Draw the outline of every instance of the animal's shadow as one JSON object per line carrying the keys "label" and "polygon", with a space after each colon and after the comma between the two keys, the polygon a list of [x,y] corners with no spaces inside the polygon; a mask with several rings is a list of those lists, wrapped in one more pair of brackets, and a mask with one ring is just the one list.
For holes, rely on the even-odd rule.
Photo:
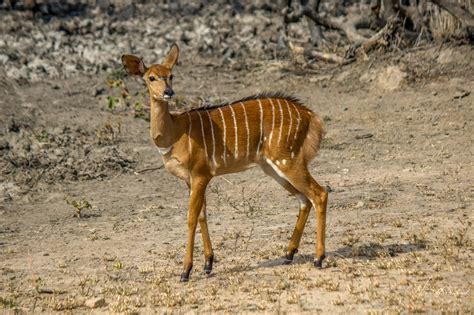
{"label": "animal's shadow", "polygon": [[[374,260],[381,257],[396,257],[398,254],[409,253],[426,249],[426,243],[422,242],[418,242],[416,243],[382,245],[375,243],[371,243],[352,246],[345,246],[331,252],[327,252],[326,257],[331,259],[331,257],[358,260]],[[263,268],[269,268],[289,264],[282,256],[281,258],[272,259],[260,262],[257,265],[254,269]],[[310,254],[297,254],[291,264],[303,264],[314,261],[314,256]]]}

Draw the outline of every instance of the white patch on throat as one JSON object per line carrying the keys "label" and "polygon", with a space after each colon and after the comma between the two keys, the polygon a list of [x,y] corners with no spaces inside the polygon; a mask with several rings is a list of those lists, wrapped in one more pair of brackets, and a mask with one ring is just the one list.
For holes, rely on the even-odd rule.
{"label": "white patch on throat", "polygon": [[173,146],[168,146],[170,147],[157,147],[158,150],[161,155],[165,155],[169,153],[172,150]]}

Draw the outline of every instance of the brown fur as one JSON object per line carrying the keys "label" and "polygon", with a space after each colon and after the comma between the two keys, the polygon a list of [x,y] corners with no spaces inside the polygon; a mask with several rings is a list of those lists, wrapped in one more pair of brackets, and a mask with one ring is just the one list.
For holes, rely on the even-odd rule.
{"label": "brown fur", "polygon": [[315,265],[320,266],[325,252],[325,219],[327,200],[327,192],[313,179],[306,166],[318,153],[322,140],[324,127],[321,119],[296,98],[280,93],[268,93],[251,96],[234,102],[214,105],[209,105],[178,114],[170,113],[164,91],[171,88],[171,72],[180,52],[175,44],[162,65],[152,65],[148,69],[140,58],[129,55],[122,56],[123,64],[130,74],[142,76],[146,83],[150,94],[151,110],[150,135],[155,144],[162,152],[166,169],[186,182],[191,189],[188,217],[188,237],[182,280],[187,281],[192,266],[195,230],[198,221],[201,227],[207,272],[212,268],[213,252],[207,226],[205,200],[205,190],[212,177],[224,174],[243,171],[254,164],[259,165],[266,173],[274,178],[288,191],[299,198],[301,202],[300,214],[287,251],[287,258],[291,260],[299,244],[309,211],[313,205],[317,211],[317,240]]}

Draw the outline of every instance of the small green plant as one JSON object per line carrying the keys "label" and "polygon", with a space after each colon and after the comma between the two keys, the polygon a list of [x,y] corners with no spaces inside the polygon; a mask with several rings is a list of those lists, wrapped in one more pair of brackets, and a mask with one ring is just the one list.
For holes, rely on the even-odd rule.
{"label": "small green plant", "polygon": [[115,110],[118,105],[120,102],[119,98],[112,96],[109,95],[108,97],[107,95],[108,109],[113,110]]}
{"label": "small green plant", "polygon": [[2,308],[14,308],[16,305],[16,303],[14,299],[13,298],[9,298],[3,297],[0,296],[0,306],[2,306]]}
{"label": "small green plant", "polygon": [[123,269],[123,263],[120,261],[116,261],[114,265],[115,268],[119,270]]}
{"label": "small green plant", "polygon": [[124,81],[121,79],[108,79],[106,82],[109,88],[110,92],[107,98],[107,105],[108,109],[113,111],[120,107],[129,107],[129,101],[131,97],[126,86]]}
{"label": "small green plant", "polygon": [[41,288],[44,287],[45,283],[41,277],[36,277],[38,278],[34,279],[34,285],[35,289],[38,293],[41,292]]}
{"label": "small green plant", "polygon": [[44,143],[49,141],[49,135],[50,137],[49,133],[44,130],[42,130],[42,131],[36,134],[35,133],[35,138],[40,142],[44,142]]}
{"label": "small green plant", "polygon": [[79,218],[81,218],[81,213],[83,209],[86,209],[91,208],[91,205],[87,200],[83,199],[80,200],[66,199],[66,203],[74,208],[76,212],[75,215],[76,216]]}

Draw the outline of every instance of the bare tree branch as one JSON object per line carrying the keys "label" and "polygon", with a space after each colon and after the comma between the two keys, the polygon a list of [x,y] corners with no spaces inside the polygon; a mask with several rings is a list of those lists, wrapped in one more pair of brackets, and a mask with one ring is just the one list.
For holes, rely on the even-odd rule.
{"label": "bare tree branch", "polygon": [[386,46],[388,43],[385,38],[386,37],[392,35],[399,22],[396,18],[392,17],[390,17],[385,26],[375,34],[368,39],[367,40],[362,46],[363,51],[366,52],[370,51],[373,47],[381,45]]}
{"label": "bare tree branch", "polygon": [[338,21],[327,17],[323,17],[311,8],[305,6],[302,11],[296,12],[292,12],[285,15],[285,22],[288,23],[299,21],[299,20],[303,15],[310,18],[317,24],[328,28],[342,31],[351,42],[359,45],[368,39],[359,34],[356,30],[354,21],[350,20],[344,23]]}
{"label": "bare tree branch", "polygon": [[[311,37],[311,44],[314,46],[321,47],[326,45],[326,41],[325,39],[322,31],[320,25],[316,24],[313,20],[307,17],[305,17],[310,31]],[[307,6],[313,9],[317,12],[319,12],[319,10],[320,0],[309,0],[307,4]]]}
{"label": "bare tree branch", "polygon": [[400,3],[397,5],[399,9],[402,14],[410,19],[413,23],[414,30],[417,32],[420,32],[424,25],[423,18],[420,13],[417,6],[415,0],[415,3],[412,3],[408,6],[404,5]]}
{"label": "bare tree branch", "polygon": [[330,53],[325,53],[313,50],[305,50],[304,55],[308,57],[317,59],[322,61],[340,64],[341,65],[345,65],[351,63],[356,60],[354,59],[356,58],[350,58],[350,59],[338,56],[338,55]]}

